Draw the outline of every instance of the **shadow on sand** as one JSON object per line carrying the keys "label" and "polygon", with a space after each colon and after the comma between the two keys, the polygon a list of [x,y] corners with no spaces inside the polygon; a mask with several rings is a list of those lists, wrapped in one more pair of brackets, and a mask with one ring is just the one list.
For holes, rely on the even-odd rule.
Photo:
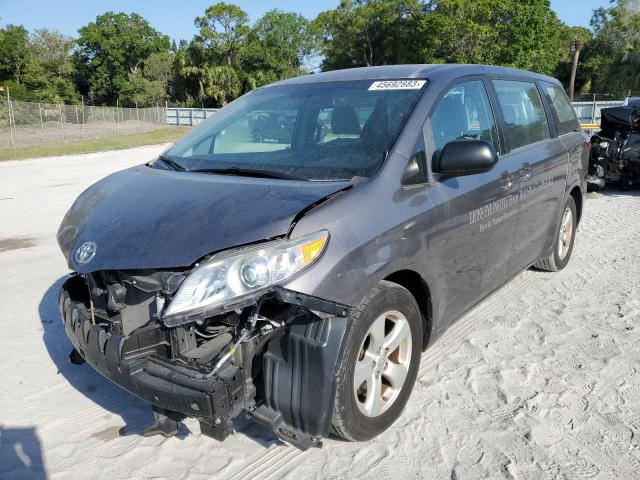
{"label": "shadow on sand", "polygon": [[26,427],[12,428],[0,425],[0,478],[8,480],[11,479],[27,479],[42,480],[46,479],[46,473],[39,439],[35,428]]}
{"label": "shadow on sand", "polygon": [[[145,427],[153,421],[153,415],[150,405],[131,394],[102,376],[88,364],[78,365],[72,364],[69,360],[69,354],[72,350],[72,346],[66,335],[60,319],[57,302],[59,290],[68,276],[59,279],[48,288],[41,300],[39,306],[39,314],[43,329],[43,340],[49,354],[61,375],[74,387],[92,401],[121,418],[125,425],[119,432],[119,436],[130,435],[141,435]],[[277,437],[268,429],[247,421],[240,421],[238,425],[238,431],[265,447],[275,443],[281,443]],[[176,437],[182,439],[191,432],[183,423]],[[101,432],[93,436],[101,438],[109,432]]]}
{"label": "shadow on sand", "polygon": [[635,189],[627,188],[620,188],[619,186],[611,185],[607,185],[603,190],[599,191],[588,191],[588,198],[597,198],[598,196],[615,197],[636,197],[640,196],[640,189],[636,188]]}

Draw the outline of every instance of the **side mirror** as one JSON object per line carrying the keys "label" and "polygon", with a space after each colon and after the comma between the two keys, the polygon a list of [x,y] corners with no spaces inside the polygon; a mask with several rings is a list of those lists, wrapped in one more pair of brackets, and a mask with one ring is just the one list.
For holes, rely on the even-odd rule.
{"label": "side mirror", "polygon": [[498,161],[498,155],[494,147],[490,142],[482,140],[462,139],[448,142],[443,149],[435,154],[432,163],[432,171],[436,173],[446,174],[459,176],[476,174],[485,172],[491,170]]}

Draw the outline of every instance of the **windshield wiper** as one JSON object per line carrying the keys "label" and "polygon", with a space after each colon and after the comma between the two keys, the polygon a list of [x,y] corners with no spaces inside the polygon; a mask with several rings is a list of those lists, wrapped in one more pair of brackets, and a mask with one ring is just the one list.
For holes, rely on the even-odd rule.
{"label": "windshield wiper", "polygon": [[185,167],[182,166],[182,165],[168,157],[161,155],[159,155],[157,159],[161,161],[176,171],[186,171]]}
{"label": "windshield wiper", "polygon": [[299,180],[306,181],[307,179],[282,172],[279,172],[267,170],[246,168],[234,167],[222,167],[218,168],[206,168],[189,170],[189,172],[208,173],[226,175],[249,176],[247,177],[267,178],[293,180]]}

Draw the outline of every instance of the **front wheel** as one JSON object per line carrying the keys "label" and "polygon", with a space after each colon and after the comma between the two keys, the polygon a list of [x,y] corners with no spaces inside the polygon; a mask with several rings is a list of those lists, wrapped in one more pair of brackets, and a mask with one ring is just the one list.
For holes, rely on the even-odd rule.
{"label": "front wheel", "polygon": [[408,290],[394,283],[381,281],[352,313],[349,319],[351,323],[344,354],[338,370],[337,389],[332,421],[332,428],[334,433],[348,440],[363,441],[371,439],[384,431],[398,418],[407,402],[416,379],[421,354],[422,328],[421,314],[414,298]]}
{"label": "front wheel", "polygon": [[564,206],[562,215],[555,239],[553,251],[548,258],[538,260],[533,266],[539,269],[545,271],[556,272],[562,270],[568,263],[571,256],[574,244],[577,225],[577,211],[575,202],[572,196],[568,196],[567,200]]}

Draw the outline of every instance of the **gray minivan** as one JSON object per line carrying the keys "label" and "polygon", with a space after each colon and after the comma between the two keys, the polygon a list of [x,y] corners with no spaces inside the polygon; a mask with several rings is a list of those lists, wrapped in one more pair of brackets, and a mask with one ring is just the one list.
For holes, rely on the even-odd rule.
{"label": "gray minivan", "polygon": [[59,302],[65,330],[74,347],[70,359],[76,363],[88,362],[110,380],[153,405],[154,421],[144,434],[174,435],[185,416],[198,418],[203,433],[221,440],[234,431],[238,417],[249,417],[271,428],[280,439],[306,450],[331,432],[345,439],[363,441],[380,434],[398,418],[413,389],[422,351],[456,319],[528,266],[555,272],[567,265],[584,204],[589,145],[559,81],[542,75],[504,68],[473,65],[406,65],[354,69],[316,74],[282,81],[256,90],[231,103],[149,163],[112,174],[83,192],[66,215],[58,232],[58,242],[73,272],[61,290]]}

